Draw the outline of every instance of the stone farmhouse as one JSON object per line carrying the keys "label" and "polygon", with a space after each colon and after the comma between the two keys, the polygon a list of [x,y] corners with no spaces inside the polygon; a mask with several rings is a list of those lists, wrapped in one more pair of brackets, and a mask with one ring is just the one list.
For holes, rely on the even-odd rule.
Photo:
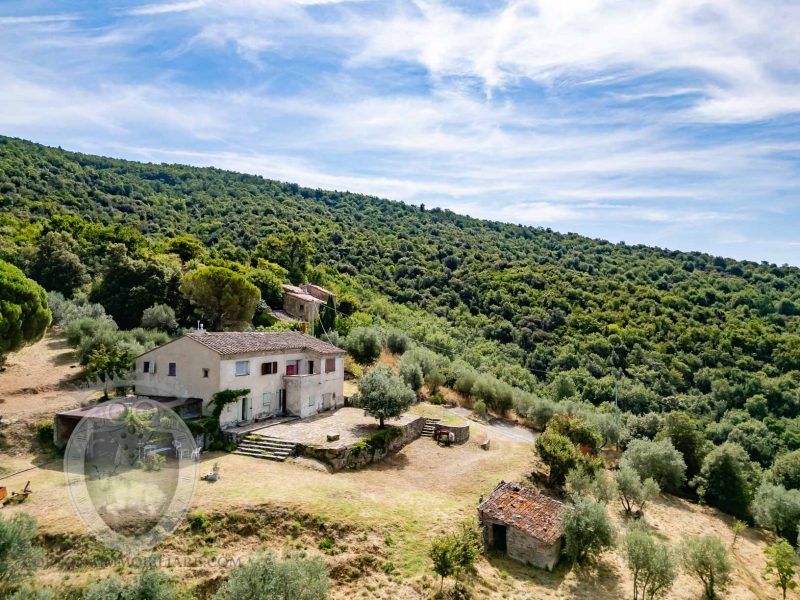
{"label": "stone farmhouse", "polygon": [[563,530],[560,515],[563,505],[560,501],[549,497],[534,489],[512,482],[501,482],[487,499],[481,502],[478,508],[478,515],[482,530],[482,538],[486,548],[506,553],[510,557],[523,563],[550,570],[556,565],[559,559],[562,547]]}
{"label": "stone farmhouse", "polygon": [[308,417],[321,411],[336,408],[344,404],[343,388],[345,351],[321,340],[299,332],[210,332],[198,330],[140,355],[135,361],[135,388],[137,394],[150,397],[191,398],[201,399],[203,414],[211,414],[209,403],[214,393],[228,389],[250,389],[248,396],[226,406],[219,419],[223,429],[279,416]]}
{"label": "stone farmhouse", "polygon": [[[307,322],[312,323],[318,318],[321,308],[334,293],[314,284],[306,284],[298,286],[283,284],[284,298],[283,313],[290,318]],[[282,315],[273,311],[273,314],[280,319]]]}

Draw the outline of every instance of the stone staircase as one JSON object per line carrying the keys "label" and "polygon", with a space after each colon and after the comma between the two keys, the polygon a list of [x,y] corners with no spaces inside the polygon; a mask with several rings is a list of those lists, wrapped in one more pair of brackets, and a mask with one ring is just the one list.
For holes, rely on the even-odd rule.
{"label": "stone staircase", "polygon": [[297,444],[289,441],[256,434],[250,434],[242,439],[233,454],[248,456],[282,462],[288,458],[296,454]]}
{"label": "stone staircase", "polygon": [[435,427],[440,421],[440,419],[432,418],[425,418],[425,424],[422,431],[421,436],[432,438],[434,433]]}

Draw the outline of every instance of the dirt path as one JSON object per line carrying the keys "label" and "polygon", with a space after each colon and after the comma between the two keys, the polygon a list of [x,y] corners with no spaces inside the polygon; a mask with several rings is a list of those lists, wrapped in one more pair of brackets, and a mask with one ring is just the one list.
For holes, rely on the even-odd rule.
{"label": "dirt path", "polygon": [[72,348],[70,348],[62,334],[50,330],[42,340],[9,356],[4,371],[0,373],[0,416],[12,422],[22,420],[26,421],[45,413],[49,413],[79,405],[81,400],[80,393],[74,381],[82,371]]}

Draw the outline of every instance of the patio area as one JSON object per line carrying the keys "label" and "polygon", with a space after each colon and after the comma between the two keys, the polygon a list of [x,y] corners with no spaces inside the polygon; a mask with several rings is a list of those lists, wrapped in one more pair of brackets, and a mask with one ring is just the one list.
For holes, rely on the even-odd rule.
{"label": "patio area", "polygon": [[[378,423],[376,419],[365,415],[363,409],[348,407],[342,407],[335,411],[318,414],[302,420],[298,419],[288,422],[284,422],[260,427],[253,427],[249,433],[327,449],[343,448],[351,445],[356,441],[367,437],[378,430]],[[412,414],[404,414],[399,419],[387,420],[386,425],[404,426],[419,417]],[[328,441],[328,436],[339,436],[338,440]]]}

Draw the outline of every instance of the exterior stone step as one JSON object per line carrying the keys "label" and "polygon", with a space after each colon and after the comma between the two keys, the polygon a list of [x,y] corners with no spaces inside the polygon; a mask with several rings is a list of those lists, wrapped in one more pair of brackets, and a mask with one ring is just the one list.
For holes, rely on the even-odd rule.
{"label": "exterior stone step", "polygon": [[243,446],[257,446],[261,448],[274,448],[277,450],[287,450],[290,452],[294,452],[295,444],[283,444],[269,440],[252,440],[248,439],[243,441],[238,445]]}
{"label": "exterior stone step", "polygon": [[283,462],[288,458],[289,454],[279,454],[263,451],[257,451],[239,447],[231,453],[235,454],[274,461]]}

